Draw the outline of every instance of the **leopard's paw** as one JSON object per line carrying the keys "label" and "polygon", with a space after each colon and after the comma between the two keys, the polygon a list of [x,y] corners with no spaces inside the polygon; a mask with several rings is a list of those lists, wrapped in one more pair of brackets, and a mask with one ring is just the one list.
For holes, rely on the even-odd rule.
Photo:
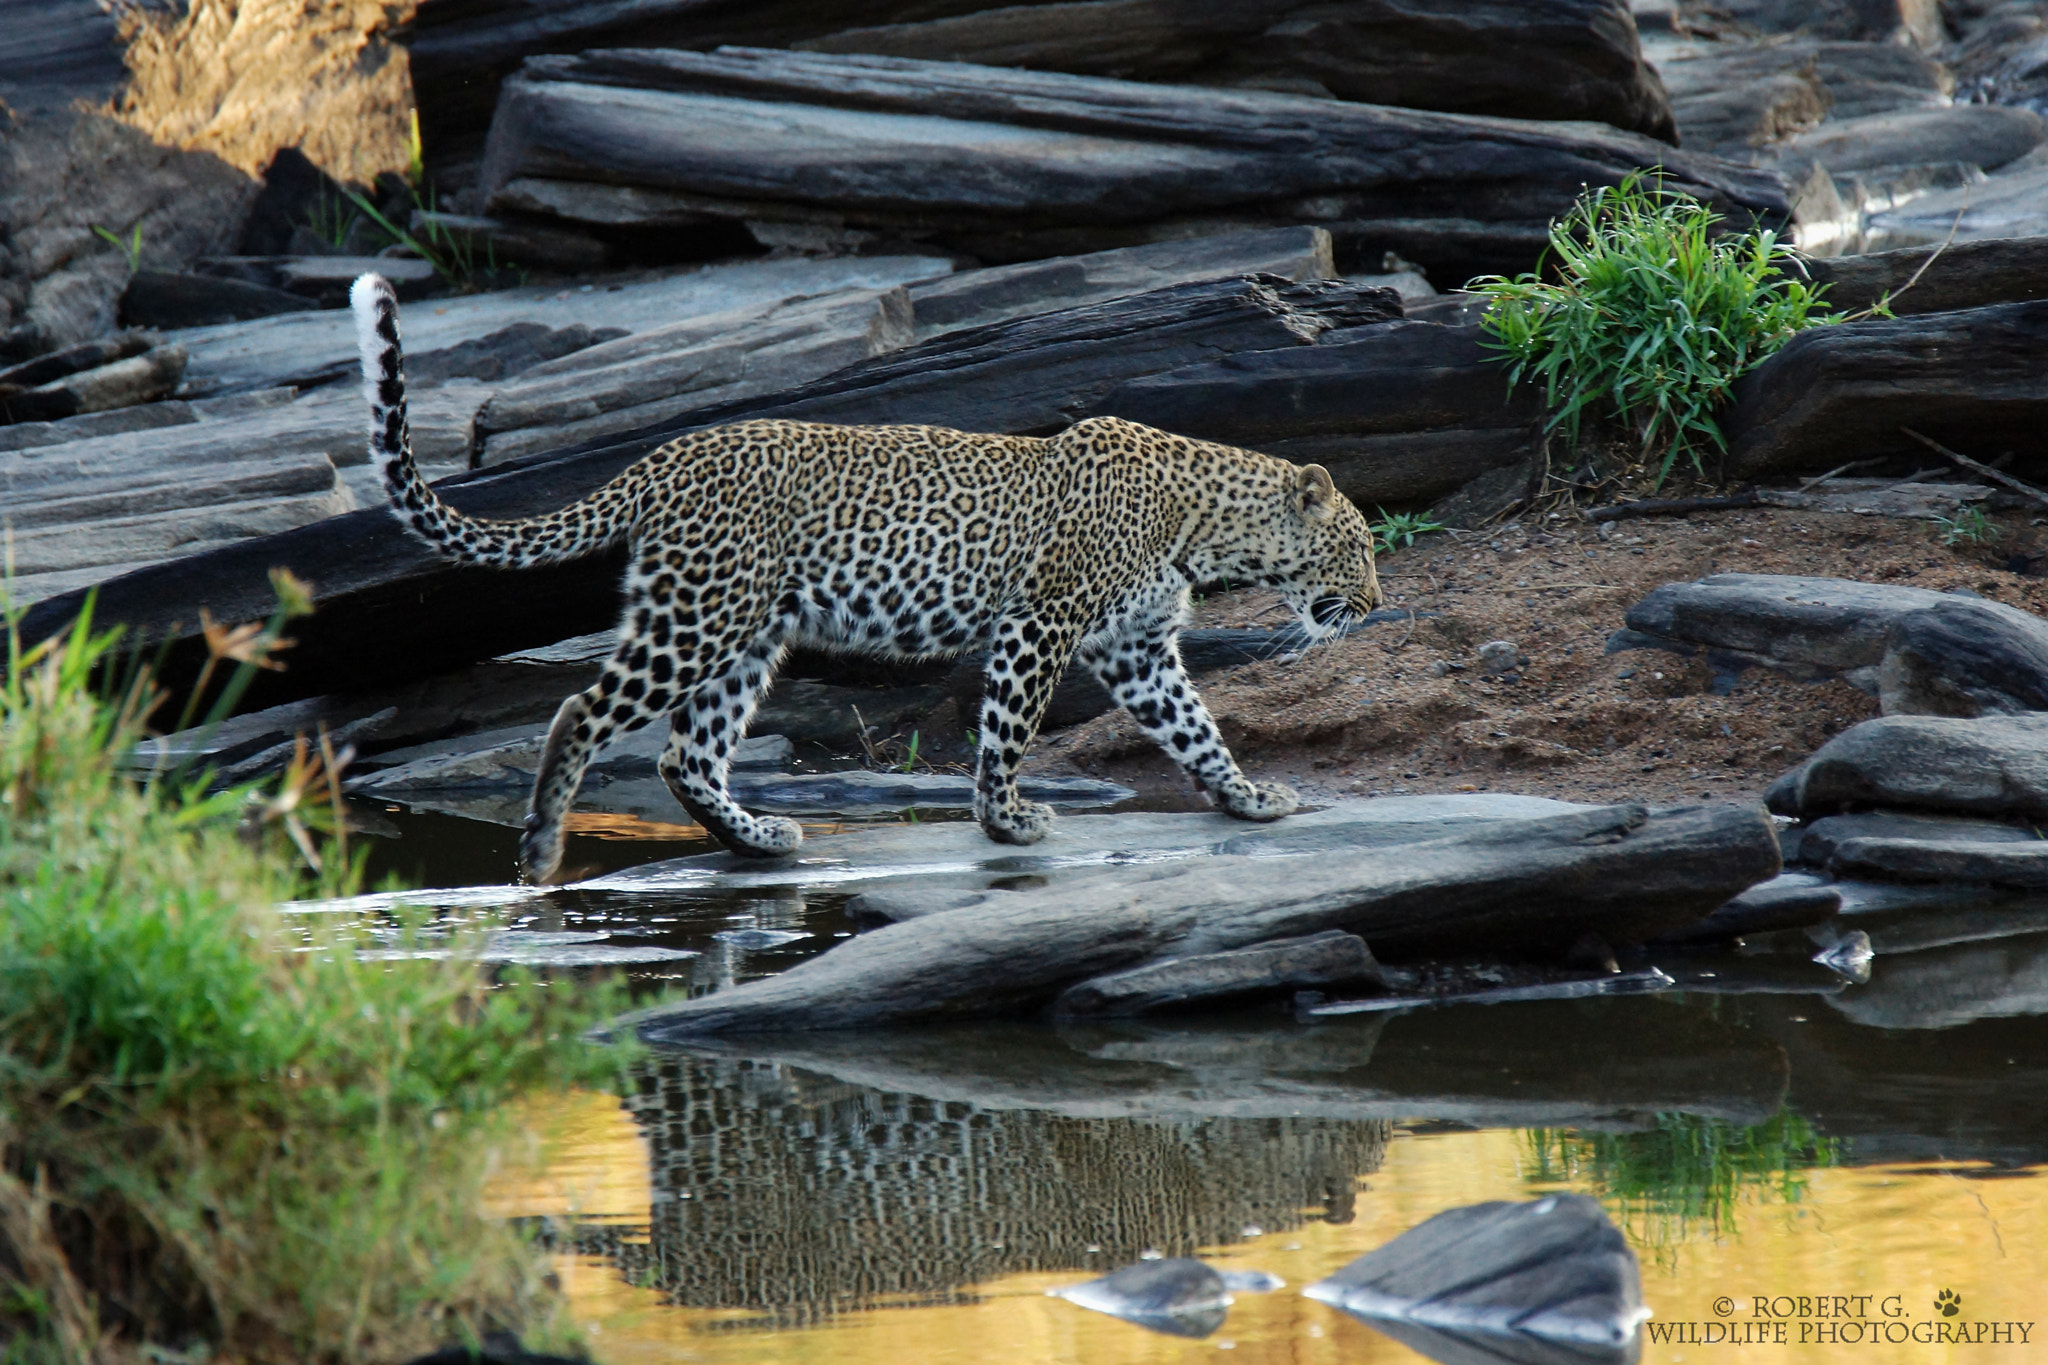
{"label": "leopard's paw", "polygon": [[538,812],[529,812],[524,821],[518,855],[520,871],[525,881],[533,885],[553,885],[559,875],[564,843],[563,830],[559,823],[546,825]]}
{"label": "leopard's paw", "polygon": [[795,852],[802,843],[803,837],[801,825],[793,819],[774,816],[749,816],[745,825],[734,829],[728,845],[731,852],[742,857],[771,858],[786,856]]}
{"label": "leopard's paw", "polygon": [[1043,803],[1018,800],[1007,807],[991,807],[981,812],[980,822],[987,836],[996,842],[1015,845],[1027,845],[1039,842],[1050,831],[1054,817],[1053,808]]}
{"label": "leopard's paw", "polygon": [[1281,783],[1247,781],[1222,789],[1216,793],[1217,802],[1226,813],[1236,818],[1258,822],[1273,821],[1293,813],[1300,805],[1299,797],[1293,789]]}

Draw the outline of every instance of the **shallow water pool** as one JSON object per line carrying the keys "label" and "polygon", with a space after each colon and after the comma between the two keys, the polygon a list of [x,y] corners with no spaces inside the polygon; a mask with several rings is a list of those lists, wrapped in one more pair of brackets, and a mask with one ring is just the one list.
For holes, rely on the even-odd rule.
{"label": "shallow water pool", "polygon": [[[2048,934],[2012,933],[1965,914],[1956,940],[1878,954],[1867,985],[1755,984],[1759,993],[1650,996],[1439,1008],[1301,1021],[1277,1010],[1184,1022],[983,1025],[744,1041],[650,1056],[626,1100],[591,1094],[533,1121],[550,1154],[542,1171],[499,1183],[494,1207],[541,1229],[599,1361],[1037,1363],[1411,1361],[1428,1357],[1299,1291],[1444,1208],[1568,1189],[1599,1197],[1639,1254],[1651,1318],[1636,1348],[1642,1361],[2048,1361]],[[780,888],[768,893],[555,893],[508,904],[506,940],[535,950],[519,960],[622,970],[644,985],[703,992],[784,968],[852,933],[843,891]],[[1279,1275],[1284,1289],[1238,1296],[1220,1328],[1198,1339],[1162,1335],[1046,1295],[1151,1253]],[[507,879],[513,831],[447,829],[391,812],[435,883]],[[571,844],[598,871],[706,848],[667,831],[611,829]],[[1558,1349],[1444,1348],[1437,1359],[1591,1362]]]}

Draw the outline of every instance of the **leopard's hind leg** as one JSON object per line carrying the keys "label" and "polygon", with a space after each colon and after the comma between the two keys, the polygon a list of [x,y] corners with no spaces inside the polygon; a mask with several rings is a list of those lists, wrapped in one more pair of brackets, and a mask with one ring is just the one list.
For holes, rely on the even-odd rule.
{"label": "leopard's hind leg", "polygon": [[[759,665],[739,725],[765,685],[780,645],[767,645],[765,657],[748,651],[749,636],[759,639],[759,626],[747,631],[731,625],[739,613],[708,611],[707,605],[746,596],[741,588],[695,591],[656,574],[652,585],[629,581],[628,607],[617,650],[592,686],[564,700],[556,715],[541,754],[532,803],[520,843],[520,866],[530,881],[547,884],[558,877],[564,837],[564,822],[592,755],[612,737],[637,730],[674,712],[688,713],[714,677],[727,677],[728,660],[743,659],[742,666]],[[795,834],[794,822],[761,822],[762,856],[784,852],[778,842]],[[709,810],[730,805],[720,765]],[[743,839],[750,825],[737,824],[734,837]],[[727,730],[728,746],[740,731]],[[705,617],[714,615],[714,624],[705,629]]]}
{"label": "leopard's hind leg", "polygon": [[773,635],[758,638],[738,660],[697,687],[671,715],[671,734],[657,765],[660,775],[679,803],[732,853],[750,857],[775,857],[794,852],[802,840],[801,825],[789,818],[752,815],[737,804],[726,787],[730,754],[741,738],[756,706],[771,684],[781,640]]}

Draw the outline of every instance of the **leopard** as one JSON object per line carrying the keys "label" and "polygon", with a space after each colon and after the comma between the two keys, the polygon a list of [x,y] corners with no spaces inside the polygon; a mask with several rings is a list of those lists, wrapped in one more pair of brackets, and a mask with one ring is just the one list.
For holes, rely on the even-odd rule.
{"label": "leopard", "polygon": [[1293,611],[1307,643],[1331,639],[1382,605],[1370,525],[1322,467],[1170,433],[1112,416],[1089,416],[1052,435],[984,434],[924,425],[849,425],[763,418],[692,430],[666,441],[600,488],[558,511],[507,521],[462,514],[423,480],[411,455],[397,297],[383,277],[367,274],[350,290],[370,419],[369,451],[393,512],[416,539],[453,562],[508,570],[553,565],[622,545],[628,550],[616,647],[594,683],[563,700],[545,736],[517,854],[523,876],[540,885],[560,878],[567,816],[593,754],[612,739],[667,718],[657,770],[675,799],[712,838],[736,856],[773,859],[796,853],[804,836],[796,820],[745,811],[728,790],[729,761],[788,650],[802,645],[914,661],[987,651],[974,753],[973,816],[991,841],[1021,847],[1044,839],[1054,811],[1019,794],[1019,770],[1061,678],[1073,664],[1089,673],[1220,811],[1245,821],[1276,821],[1300,807],[1293,788],[1243,774],[1183,664],[1177,642],[1197,586],[1226,582],[1272,588]]}

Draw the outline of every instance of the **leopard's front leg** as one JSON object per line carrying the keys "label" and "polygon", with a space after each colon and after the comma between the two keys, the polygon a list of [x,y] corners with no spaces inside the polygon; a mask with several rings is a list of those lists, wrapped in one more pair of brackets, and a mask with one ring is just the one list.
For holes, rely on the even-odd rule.
{"label": "leopard's front leg", "polygon": [[1181,663],[1172,627],[1159,625],[1130,634],[1094,638],[1083,645],[1078,656],[1116,701],[1225,813],[1240,819],[1269,822],[1294,812],[1300,804],[1297,794],[1284,784],[1250,781],[1238,767]]}
{"label": "leopard's front leg", "polygon": [[1021,799],[1016,790],[1016,772],[1043,718],[1054,691],[1072,656],[1075,641],[1070,630],[1047,626],[1031,618],[1006,618],[997,625],[990,647],[982,713],[974,811],[986,834],[997,842],[1018,845],[1035,844],[1049,832],[1054,815],[1051,806]]}

